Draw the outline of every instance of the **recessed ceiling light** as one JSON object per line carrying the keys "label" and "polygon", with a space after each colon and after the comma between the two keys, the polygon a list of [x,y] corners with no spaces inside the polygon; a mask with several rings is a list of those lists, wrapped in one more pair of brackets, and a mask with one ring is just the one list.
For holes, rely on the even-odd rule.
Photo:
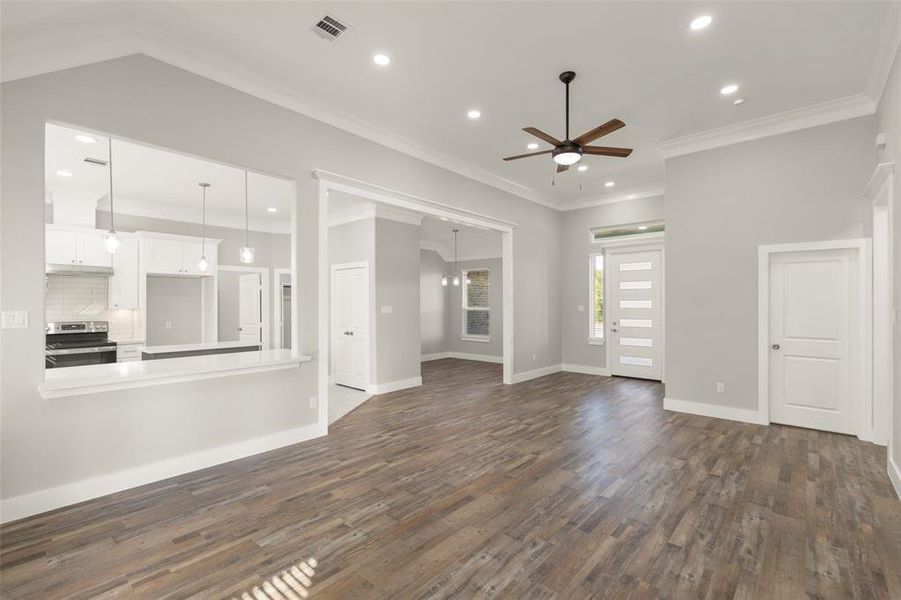
{"label": "recessed ceiling light", "polygon": [[480,118],[482,113],[478,110],[472,109],[474,110],[469,110],[467,113],[467,117],[472,120],[476,120]]}
{"label": "recessed ceiling light", "polygon": [[607,181],[604,186],[609,188],[614,186],[616,182],[612,181]]}
{"label": "recessed ceiling light", "polygon": [[66,170],[59,170],[55,172],[58,176],[65,177],[73,177],[74,174],[70,171]]}
{"label": "recessed ceiling light", "polygon": [[712,21],[712,17],[708,15],[703,15],[698,17],[691,21],[690,26],[691,30],[702,30],[710,25]]}
{"label": "recessed ceiling light", "polygon": [[534,143],[530,143],[527,145],[527,149],[532,150],[534,150],[538,148],[538,144],[533,142]]}
{"label": "recessed ceiling light", "polygon": [[644,225],[638,227],[639,230],[647,230],[648,228],[648,226]]}
{"label": "recessed ceiling light", "polygon": [[730,95],[734,93],[738,90],[738,85],[734,84],[729,84],[720,89],[720,95]]}
{"label": "recessed ceiling light", "polygon": [[583,164],[584,165],[579,165],[577,168],[578,171],[583,171],[583,172],[588,170],[588,166]]}
{"label": "recessed ceiling light", "polygon": [[271,213],[275,213],[277,212],[277,208],[273,207],[269,207],[268,206],[267,211]]}
{"label": "recessed ceiling light", "polygon": [[738,105],[742,104],[747,100],[744,98],[736,98],[736,99],[732,101],[733,105]]}
{"label": "recessed ceiling light", "polygon": [[390,57],[384,54],[377,54],[373,56],[373,61],[376,65],[383,66],[387,66],[391,61]]}
{"label": "recessed ceiling light", "polygon": [[92,144],[96,142],[96,139],[90,136],[82,134],[80,134],[75,136],[75,139],[80,142],[88,144]]}

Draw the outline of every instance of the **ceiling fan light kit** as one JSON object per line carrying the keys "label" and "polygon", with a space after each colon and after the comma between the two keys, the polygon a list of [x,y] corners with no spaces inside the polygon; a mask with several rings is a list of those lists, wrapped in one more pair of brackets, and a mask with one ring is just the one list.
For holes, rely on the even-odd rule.
{"label": "ceiling fan light kit", "polygon": [[588,144],[625,126],[624,122],[615,118],[599,126],[572,140],[569,136],[569,85],[575,78],[576,74],[572,71],[565,71],[559,75],[560,81],[564,83],[566,91],[565,96],[565,139],[561,141],[546,133],[534,127],[525,127],[524,131],[554,146],[553,150],[546,150],[508,157],[502,160],[509,161],[529,157],[547,154],[551,154],[554,161],[557,165],[557,173],[568,171],[569,167],[579,162],[584,155],[608,156],[622,158],[628,157],[633,149],[611,147],[589,146]]}

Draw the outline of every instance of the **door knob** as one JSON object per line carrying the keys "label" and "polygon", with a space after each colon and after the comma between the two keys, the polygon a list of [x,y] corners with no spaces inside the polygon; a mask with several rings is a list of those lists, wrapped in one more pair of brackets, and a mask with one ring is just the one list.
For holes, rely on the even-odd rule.
{"label": "door knob", "polygon": [[774,350],[778,350],[781,348],[780,344],[776,343],[775,343],[770,347]]}

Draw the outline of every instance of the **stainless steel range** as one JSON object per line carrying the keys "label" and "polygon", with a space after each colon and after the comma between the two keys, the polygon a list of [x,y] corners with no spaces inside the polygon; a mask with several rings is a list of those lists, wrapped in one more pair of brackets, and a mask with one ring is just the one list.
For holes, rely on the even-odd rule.
{"label": "stainless steel range", "polygon": [[53,368],[110,363],[115,363],[117,355],[117,343],[108,339],[108,321],[76,321],[74,322],[50,322],[46,323],[45,348],[45,368]]}

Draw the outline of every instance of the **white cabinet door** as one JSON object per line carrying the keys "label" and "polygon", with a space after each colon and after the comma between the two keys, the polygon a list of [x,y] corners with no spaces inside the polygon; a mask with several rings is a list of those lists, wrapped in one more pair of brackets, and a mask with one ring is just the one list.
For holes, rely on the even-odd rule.
{"label": "white cabinet door", "polygon": [[78,233],[78,264],[85,266],[111,267],[112,259],[110,254],[105,245],[103,238],[105,234],[100,232],[95,233]]}
{"label": "white cabinet door", "polygon": [[45,262],[49,264],[63,264],[68,265],[77,264],[77,242],[78,234],[72,231],[63,231],[47,228],[45,234]]}
{"label": "white cabinet door", "polygon": [[149,273],[168,274],[178,274],[183,272],[182,265],[181,250],[182,242],[175,240],[146,238],[143,243],[143,255],[141,258],[145,265],[145,271]]}
{"label": "white cabinet door", "polygon": [[854,383],[858,357],[862,354],[858,323],[862,315],[856,293],[860,269],[857,251],[852,249],[789,252],[772,255],[770,266],[770,296],[769,317],[770,339],[770,414],[771,422],[848,434],[855,433],[853,407],[860,397]]}
{"label": "white cabinet door", "polygon": [[114,273],[109,279],[109,307],[113,309],[130,309],[137,308],[139,295],[138,240],[134,238],[125,238],[116,252],[113,256],[113,269]]}
{"label": "white cabinet door", "polygon": [[[183,273],[198,275],[204,273],[198,267],[198,263],[203,255],[203,248],[200,242],[181,242],[181,268]],[[207,243],[205,249],[208,254],[214,245]],[[207,272],[212,272],[212,263],[206,271]],[[209,261],[209,253],[207,257]]]}
{"label": "white cabinet door", "polygon": [[333,273],[332,298],[332,340],[333,344],[332,367],[335,383],[364,390],[369,383],[369,340],[368,336],[369,314],[369,282],[368,267],[356,267],[345,269],[336,269]]}

